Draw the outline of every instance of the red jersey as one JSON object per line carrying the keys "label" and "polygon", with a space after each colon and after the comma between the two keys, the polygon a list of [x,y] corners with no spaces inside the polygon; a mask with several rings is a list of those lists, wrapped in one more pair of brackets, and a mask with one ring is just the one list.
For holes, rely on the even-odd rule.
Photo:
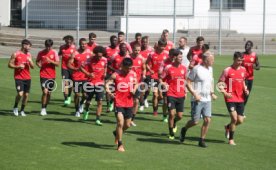
{"label": "red jersey", "polygon": [[157,54],[155,51],[155,53],[151,55],[149,59],[151,64],[152,64],[152,68],[150,69],[154,72],[151,76],[151,78],[157,80],[159,79],[158,74],[159,69],[163,61],[167,59],[168,57],[168,53],[165,51],[164,50],[161,54]]}
{"label": "red jersey", "polygon": [[164,78],[169,86],[169,88],[167,92],[167,96],[169,96],[177,98],[185,97],[186,96],[185,85],[187,69],[186,68],[184,65],[181,64],[177,67],[176,67],[172,65],[167,65],[165,69],[164,70]]}
{"label": "red jersey", "polygon": [[173,48],[174,44],[172,41],[167,41],[167,44],[164,50],[168,52],[169,52],[169,50]]}
{"label": "red jersey", "polygon": [[137,82],[141,82],[142,80],[143,66],[144,62],[144,58],[140,55],[135,58],[131,57],[131,58],[133,62],[132,70],[136,73],[137,78]]}
{"label": "red jersey", "polygon": [[105,73],[107,66],[107,59],[104,57],[103,57],[99,60],[95,59],[97,58],[92,58],[90,62],[87,64],[88,72],[93,73],[93,77],[88,79],[88,83],[89,81],[91,85],[104,85]]}
{"label": "red jersey", "polygon": [[[142,51],[140,51],[140,53],[145,60],[147,60],[149,56],[149,55],[153,54],[153,48],[149,46],[148,47],[148,48]],[[151,75],[151,74],[148,70],[146,73],[147,76]],[[149,63],[149,64],[151,68],[151,63]]]}
{"label": "red jersey", "polygon": [[92,53],[94,49],[97,45],[98,47],[98,44],[94,42],[93,44],[89,44],[88,42],[86,48],[90,50]]}
{"label": "red jersey", "polygon": [[134,87],[136,80],[136,73],[132,71],[131,71],[126,75],[120,70],[114,73],[116,77],[114,81],[115,85],[115,106],[118,107],[133,107],[133,96],[132,91]]}
{"label": "red jersey", "polygon": [[225,98],[225,101],[228,102],[244,102],[244,83],[246,76],[246,69],[243,67],[242,66],[237,69],[235,69],[231,66],[224,69],[224,70],[220,77],[219,81],[224,82],[226,86],[225,89],[227,93],[231,93],[233,97],[229,98]]}
{"label": "red jersey", "polygon": [[62,69],[68,70],[66,69],[68,69],[67,65],[68,61],[73,53],[75,53],[76,49],[75,45],[71,45],[70,47],[65,46],[67,45],[62,45],[60,48],[59,55],[61,55],[62,59]]}
{"label": "red jersey", "polygon": [[199,55],[197,56],[202,55],[203,52],[202,49],[200,49],[196,46],[190,48],[190,50],[193,58],[194,55]]}
{"label": "red jersey", "polygon": [[130,43],[131,48],[133,49],[135,44],[139,44],[141,47],[141,42],[133,41]]}
{"label": "red jersey", "polygon": [[[161,77],[165,77],[165,73],[164,70],[167,66],[172,64],[172,60],[171,62],[170,58],[168,58],[162,62],[159,69],[159,73],[161,73]],[[166,79],[164,79],[162,80],[166,82]]]}
{"label": "red jersey", "polygon": [[[116,47],[114,49],[109,46],[107,47],[106,48],[106,54],[107,62],[110,62],[112,57],[118,54],[119,53],[119,49],[120,48]],[[112,70],[108,68],[107,70],[107,74],[112,74]]]}
{"label": "red jersey", "polygon": [[29,57],[31,57],[31,54],[29,52],[26,54],[19,50],[15,53],[15,57],[14,64],[16,66],[18,66],[23,64],[25,67],[23,69],[19,68],[14,69],[14,79],[25,80],[29,80],[31,79],[30,70],[30,64],[28,60]]}
{"label": "red jersey", "polygon": [[56,51],[52,49],[49,51],[48,51],[44,49],[38,53],[36,61],[40,62],[41,64],[40,73],[40,77],[42,78],[51,79],[55,79],[56,77],[55,65],[47,62],[47,58],[53,61],[57,62],[58,61],[59,63],[59,57]]}
{"label": "red jersey", "polygon": [[257,56],[255,52],[253,52],[250,54],[243,53],[243,55],[244,59],[242,64],[245,68],[247,72],[247,76],[249,76],[245,79],[252,80],[254,79],[254,65],[256,62],[256,60]]}
{"label": "red jersey", "polygon": [[196,54],[192,56],[192,59],[191,64],[195,66],[202,63],[203,62],[202,59],[202,53],[200,54]]}
{"label": "red jersey", "polygon": [[[73,65],[75,68],[79,68],[86,65],[87,61],[90,59],[91,55],[91,51],[88,49],[87,49],[82,53],[78,53],[80,52],[76,51],[75,54]],[[80,70],[73,70],[72,77],[73,80],[76,81],[83,81],[87,80],[87,78],[85,74]]]}
{"label": "red jersey", "polygon": [[122,56],[119,54],[116,55],[111,58],[111,60],[113,69],[118,70],[120,69],[121,65],[121,63],[123,59],[129,57],[127,58],[131,57],[127,55],[126,56]]}

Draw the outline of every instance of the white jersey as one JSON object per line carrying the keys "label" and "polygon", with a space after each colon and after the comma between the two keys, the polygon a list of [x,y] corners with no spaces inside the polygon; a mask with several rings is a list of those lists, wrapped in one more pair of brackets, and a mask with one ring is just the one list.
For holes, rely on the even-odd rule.
{"label": "white jersey", "polygon": [[[199,101],[211,101],[211,91],[213,87],[213,71],[212,67],[209,67],[207,68],[201,65],[197,65],[191,70],[188,76],[188,77],[193,83],[193,88],[196,92],[198,94],[201,96],[201,100]],[[195,100],[193,96],[192,96],[191,100],[193,101]]]}

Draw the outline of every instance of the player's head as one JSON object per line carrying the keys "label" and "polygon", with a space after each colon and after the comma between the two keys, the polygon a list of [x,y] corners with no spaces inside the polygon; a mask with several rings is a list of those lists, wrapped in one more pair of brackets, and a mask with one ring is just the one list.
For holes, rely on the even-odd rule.
{"label": "player's head", "polygon": [[53,44],[53,40],[51,39],[46,39],[44,45],[45,43],[45,47],[48,51],[52,48]]}
{"label": "player's head", "polygon": [[142,47],[147,47],[149,43],[149,36],[143,36],[141,41]]}
{"label": "player's head", "polygon": [[234,63],[232,64],[235,66],[240,66],[242,63],[244,58],[243,57],[242,53],[240,52],[235,52],[233,56]]}
{"label": "player's head", "polygon": [[96,36],[97,37],[95,33],[91,32],[90,34],[89,32],[89,41],[92,45],[96,40]]}
{"label": "player's head", "polygon": [[121,55],[125,55],[127,52],[127,48],[125,43],[121,43],[119,46],[120,53]]}
{"label": "player's head", "polygon": [[253,46],[253,42],[249,40],[245,43],[245,51],[251,51],[251,50]]}
{"label": "player's head", "polygon": [[180,37],[179,42],[179,46],[180,48],[184,48],[187,44],[187,38],[185,37]]}
{"label": "player's head", "polygon": [[161,39],[165,40],[166,42],[168,40],[169,32],[167,29],[164,29],[162,32]]}
{"label": "player's head", "polygon": [[106,49],[102,46],[96,46],[93,51],[94,55],[95,53],[95,58],[98,59],[100,59],[104,56],[106,56]]}
{"label": "player's head", "polygon": [[85,49],[86,49],[87,44],[87,40],[85,38],[81,38],[80,37],[79,42],[80,49],[84,50]]}
{"label": "player's head", "polygon": [[142,34],[140,33],[136,33],[135,36],[135,40],[138,42],[140,42],[142,37]]}
{"label": "player's head", "polygon": [[201,48],[203,47],[204,41],[204,37],[203,36],[199,36],[198,38],[197,36],[196,42],[198,47]]}
{"label": "player's head", "polygon": [[112,47],[115,47],[117,45],[118,39],[116,35],[112,35],[110,38],[110,43]]}
{"label": "player's head", "polygon": [[29,40],[25,39],[24,38],[21,42],[21,46],[24,51],[29,51],[31,48],[32,44]]}
{"label": "player's head", "polygon": [[161,38],[158,42],[158,49],[162,51],[164,50],[167,44],[167,42],[162,39]]}
{"label": "player's head", "polygon": [[175,50],[177,50],[173,48],[169,50],[169,57],[171,61],[173,61],[175,57]]}
{"label": "player's head", "polygon": [[63,37],[63,41],[64,40],[66,45],[69,46],[73,44],[74,40],[73,36],[69,35],[67,35]]}
{"label": "player's head", "polygon": [[209,51],[202,54],[202,60],[204,64],[204,65],[208,66],[212,66],[214,62],[214,55]]}
{"label": "player's head", "polygon": [[140,44],[136,43],[133,48],[133,54],[134,56],[138,56],[140,54],[141,48]]}
{"label": "player's head", "polygon": [[178,64],[181,64],[182,62],[182,52],[180,50],[176,49],[175,49],[173,53],[174,58],[174,62]]}
{"label": "player's head", "polygon": [[121,64],[122,68],[122,69],[125,73],[129,73],[131,71],[133,64],[133,62],[131,58],[124,58],[122,62],[122,66]]}
{"label": "player's head", "polygon": [[202,49],[203,53],[207,52],[209,49],[209,45],[207,44],[203,44]]}
{"label": "player's head", "polygon": [[118,42],[123,42],[124,41],[125,33],[121,31],[119,32],[118,33]]}

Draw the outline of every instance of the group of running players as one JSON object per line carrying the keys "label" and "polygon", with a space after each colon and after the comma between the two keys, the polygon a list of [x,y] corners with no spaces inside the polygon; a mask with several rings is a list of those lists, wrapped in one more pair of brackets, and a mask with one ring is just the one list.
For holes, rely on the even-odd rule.
{"label": "group of running players", "polygon": [[[45,49],[39,52],[34,63],[30,54],[31,42],[25,38],[22,42],[22,47],[11,56],[8,66],[14,70],[14,76],[17,93],[13,109],[14,116],[26,116],[24,110],[27,103],[31,85],[30,69],[34,68],[36,64],[40,69],[40,80],[42,91],[40,116],[48,115],[46,109],[51,97],[51,93],[55,88],[56,69],[60,64],[60,58],[62,59],[61,66],[65,106],[70,105],[72,91],[74,91],[75,116],[80,117],[83,113],[83,119],[87,121],[89,114],[89,107],[94,96],[97,103],[96,116],[96,125],[102,126],[101,117],[104,97],[107,103],[107,112],[115,111],[117,122],[116,130],[113,131],[115,142],[118,146],[117,150],[121,152],[125,151],[122,141],[123,132],[131,126],[136,126],[134,120],[138,110],[143,111],[145,107],[149,107],[148,96],[152,90],[152,99],[153,115],[158,116],[158,106],[161,100],[162,106],[163,122],[168,123],[169,133],[169,139],[174,139],[177,128],[177,123],[182,117],[184,109],[184,101],[187,94],[186,88],[191,94],[191,118],[181,130],[180,140],[183,144],[188,129],[198,124],[199,120],[204,118],[198,145],[202,147],[207,147],[205,140],[211,118],[211,100],[216,100],[212,66],[214,62],[214,55],[209,49],[209,45],[205,44],[202,36],[197,37],[195,46],[190,48],[187,45],[187,37],[180,37],[178,48],[174,47],[174,43],[168,40],[169,30],[163,30],[161,37],[152,48],[149,44],[149,37],[139,33],[135,33],[135,42],[127,43],[124,38],[125,34],[121,32],[110,37],[110,45],[106,47],[101,46],[96,43],[96,34],[90,32],[88,40],[82,37],[79,41],[79,47],[76,48],[73,37],[68,35],[63,38],[65,44],[61,46],[58,53],[52,48],[54,42],[50,39],[45,40]],[[230,114],[231,120],[225,127],[225,133],[230,145],[235,145],[234,134],[236,126],[242,123],[244,119],[244,108],[253,85],[253,69],[261,69],[256,53],[252,52],[253,42],[248,40],[245,45],[245,52],[235,52],[233,58],[233,64],[223,70],[217,85],[218,89],[224,96],[227,108]],[[22,97],[20,111],[17,107]]]}

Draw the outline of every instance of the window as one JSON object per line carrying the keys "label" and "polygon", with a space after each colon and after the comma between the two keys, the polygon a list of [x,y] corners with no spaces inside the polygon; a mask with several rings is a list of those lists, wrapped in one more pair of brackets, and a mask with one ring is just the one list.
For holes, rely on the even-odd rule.
{"label": "window", "polygon": [[124,0],[112,0],[112,15],[115,16],[123,16],[124,14]]}
{"label": "window", "polygon": [[[222,4],[222,9],[240,9],[244,10],[245,8],[245,0],[222,0],[223,6]],[[220,0],[210,0],[210,9],[219,9],[220,7]]]}

